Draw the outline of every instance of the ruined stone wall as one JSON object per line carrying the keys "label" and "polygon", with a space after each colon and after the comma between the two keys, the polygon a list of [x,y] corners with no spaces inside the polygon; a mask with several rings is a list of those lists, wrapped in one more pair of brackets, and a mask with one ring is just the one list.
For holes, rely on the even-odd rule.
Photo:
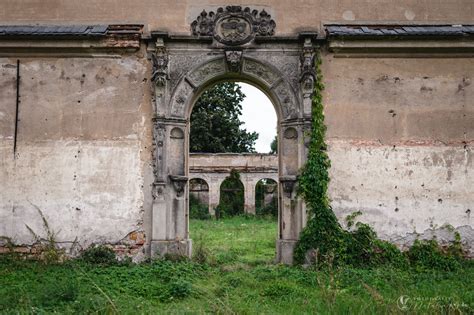
{"label": "ruined stone wall", "polygon": [[474,170],[472,149],[474,142],[474,87],[473,83],[474,63],[470,58],[409,58],[397,56],[386,58],[376,56],[359,58],[335,58],[333,54],[325,54],[323,58],[323,72],[325,84],[324,99],[328,135],[329,153],[332,162],[330,192],[334,208],[341,219],[353,212],[360,210],[363,214],[360,219],[374,226],[381,236],[401,244],[410,244],[415,238],[417,233],[430,238],[436,234],[441,241],[452,238],[451,226],[460,232],[466,245],[472,246],[474,237],[471,214],[474,207]]}
{"label": "ruined stone wall", "polygon": [[465,23],[474,21],[474,3],[470,0],[432,1],[434,0],[302,0],[295,1],[279,0],[268,1],[264,0],[243,1],[239,0],[230,1],[214,0],[136,0],[132,1],[114,0],[85,0],[81,1],[63,0],[3,0],[0,15],[0,20],[4,23],[24,24],[33,23],[97,23],[101,24],[114,23],[135,23],[144,24],[148,30],[162,29],[175,33],[188,33],[190,24],[203,9],[214,10],[220,6],[231,5],[249,6],[259,10],[264,9],[271,14],[277,24],[276,35],[293,34],[304,28],[320,28],[323,23],[338,22],[389,22],[412,23],[422,22],[429,23],[437,22],[458,23]]}
{"label": "ruined stone wall", "polygon": [[16,156],[13,152],[16,100],[16,58],[0,58],[0,175],[0,235],[10,237],[14,244],[31,244],[34,239],[26,225],[43,238],[46,234],[37,207],[41,210],[51,229],[57,232],[57,240],[63,247],[69,247],[75,239],[79,248],[95,243],[108,243],[115,244],[119,252],[132,247],[137,255],[145,241],[146,230],[145,217],[146,199],[150,197],[144,189],[146,167],[150,162],[150,152],[146,148],[151,144],[149,90],[146,60],[137,55],[116,56],[111,57],[95,58],[86,57],[20,58],[20,98]]}
{"label": "ruined stone wall", "polygon": [[220,188],[223,181],[229,176],[231,171],[234,170],[239,171],[240,179],[244,187],[244,209],[246,213],[255,214],[255,200],[256,184],[263,179],[271,179],[278,183],[278,156],[270,154],[250,153],[237,154],[231,153],[219,153],[215,154],[201,153],[191,153],[189,160],[189,179],[203,179],[208,185],[209,189],[205,197],[207,198],[204,203],[209,205],[209,211],[213,216],[215,207],[219,204],[220,198]]}
{"label": "ruined stone wall", "polygon": [[233,153],[219,153],[215,154],[199,153],[190,153],[189,168],[192,173],[205,172],[220,172],[229,173],[232,168],[242,172],[248,171],[253,172],[257,171],[262,172],[277,173],[278,169],[278,156],[270,154],[250,153],[235,154]]}

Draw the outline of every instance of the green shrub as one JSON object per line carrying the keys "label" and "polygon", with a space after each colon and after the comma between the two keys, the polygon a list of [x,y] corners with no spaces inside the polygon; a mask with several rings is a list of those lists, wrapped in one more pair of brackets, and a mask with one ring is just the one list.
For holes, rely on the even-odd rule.
{"label": "green shrub", "polygon": [[372,265],[376,266],[379,265],[390,265],[397,268],[404,269],[408,267],[408,260],[406,256],[397,246],[387,241],[380,240],[379,238],[374,241],[374,253],[372,260]]}
{"label": "green shrub", "polygon": [[271,284],[266,288],[264,289],[263,294],[264,296],[276,299],[279,298],[284,298],[294,293],[295,289],[294,286],[288,284],[284,282],[276,282]]}
{"label": "green shrub", "polygon": [[168,293],[168,299],[179,299],[187,297],[192,293],[192,287],[191,283],[185,280],[181,279],[177,279],[169,284]]}
{"label": "green shrub", "polygon": [[278,208],[277,199],[278,198],[274,197],[272,198],[272,202],[264,206],[258,207],[256,209],[256,215],[258,216],[276,218],[278,215]]}
{"label": "green shrub", "polygon": [[211,262],[211,253],[209,249],[204,246],[202,239],[195,241],[193,248],[193,260],[198,263],[201,264],[205,264]]}
{"label": "green shrub", "polygon": [[188,256],[185,255],[181,253],[175,253],[172,252],[164,254],[163,259],[167,261],[174,262],[184,262],[189,260]]}
{"label": "green shrub", "polygon": [[432,269],[446,271],[453,271],[459,269],[460,265],[455,256],[443,252],[436,240],[416,240],[407,252],[407,255],[410,262],[415,268],[424,269]]}
{"label": "green shrub", "polygon": [[76,279],[72,277],[66,276],[67,277],[53,278],[47,278],[45,282],[41,284],[40,289],[36,297],[37,301],[37,305],[40,305],[44,307],[53,307],[61,304],[70,302],[75,301],[78,296],[79,292],[78,284]]}
{"label": "green shrub", "polygon": [[115,252],[110,248],[103,245],[96,246],[91,246],[82,252],[80,259],[83,261],[90,264],[101,265],[112,265],[117,263]]}
{"label": "green shrub", "polygon": [[240,179],[240,174],[235,170],[231,170],[230,176],[226,178],[223,182],[220,187],[221,191],[219,205],[215,208],[216,214],[216,218],[222,218],[236,216],[244,213],[244,187]]}
{"label": "green shrub", "polygon": [[278,185],[273,180],[265,179],[260,181],[256,184],[255,197],[256,216],[271,217],[276,218],[278,215],[278,199],[274,194],[270,203],[266,205],[264,205],[265,194],[265,190],[268,185]]}
{"label": "green shrub", "polygon": [[208,206],[200,202],[200,200],[191,194],[189,196],[189,217],[192,219],[206,220],[211,218],[211,216],[209,212]]}

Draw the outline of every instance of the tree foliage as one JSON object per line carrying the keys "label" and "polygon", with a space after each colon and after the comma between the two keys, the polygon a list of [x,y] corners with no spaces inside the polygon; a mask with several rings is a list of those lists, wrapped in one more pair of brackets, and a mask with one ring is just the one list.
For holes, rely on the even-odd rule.
{"label": "tree foliage", "polygon": [[238,84],[231,82],[224,82],[216,85],[203,93],[197,101],[192,112],[191,117],[190,151],[195,152],[215,153],[224,152],[242,153],[247,152],[255,152],[255,142],[259,135],[255,132],[248,132],[240,126],[244,123],[239,120],[242,109],[241,103],[245,97]]}
{"label": "tree foliage", "polygon": [[276,134],[275,137],[271,143],[270,146],[270,152],[268,153],[273,154],[277,154],[278,150],[278,140]]}

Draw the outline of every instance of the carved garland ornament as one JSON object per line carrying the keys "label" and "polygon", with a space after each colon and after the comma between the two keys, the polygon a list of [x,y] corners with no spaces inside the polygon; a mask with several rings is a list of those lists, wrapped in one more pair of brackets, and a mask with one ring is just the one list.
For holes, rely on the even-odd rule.
{"label": "carved garland ornament", "polygon": [[215,13],[213,11],[207,12],[203,10],[196,20],[193,21],[191,25],[192,34],[199,36],[213,36],[217,41],[227,45],[238,45],[247,43],[257,36],[273,36],[276,23],[264,9],[259,14],[259,10],[252,10],[248,7],[242,9],[242,6],[228,6],[224,8],[220,7]]}

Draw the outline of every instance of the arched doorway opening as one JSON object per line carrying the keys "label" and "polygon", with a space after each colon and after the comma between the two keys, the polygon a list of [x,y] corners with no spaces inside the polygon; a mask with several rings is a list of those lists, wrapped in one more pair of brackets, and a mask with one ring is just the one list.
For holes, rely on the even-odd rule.
{"label": "arched doorway opening", "polygon": [[255,188],[255,204],[256,214],[259,216],[263,216],[273,218],[278,218],[278,189],[277,182],[270,178],[265,178],[258,181]]}
{"label": "arched doorway opening", "polygon": [[209,210],[209,185],[204,179],[200,178],[193,178],[189,180],[189,219],[209,219],[211,214]]}
{"label": "arched doorway opening", "polygon": [[[250,243],[255,251],[266,253],[259,260],[273,261],[274,251],[258,248],[270,245],[274,249],[278,229],[277,219],[278,207],[276,206],[273,216],[267,216],[265,221],[256,213],[255,192],[257,180],[270,174],[274,178],[278,178],[278,156],[270,153],[272,149],[272,144],[277,138],[277,115],[271,100],[259,89],[249,84],[232,81],[225,81],[211,85],[200,94],[190,114],[188,172],[190,178],[209,178],[209,217],[203,215],[197,218],[195,210],[206,208],[201,204],[196,204],[196,188],[195,179],[189,182],[189,222],[190,238],[199,243],[198,248],[207,246],[220,255],[239,252],[238,257],[244,257]],[[222,226],[226,226],[227,233],[220,234]],[[261,235],[255,239],[255,230],[260,230]],[[275,195],[277,200],[278,187],[274,186]],[[207,218],[207,222],[195,220]],[[247,260],[253,259],[247,256]]]}
{"label": "arched doorway opening", "polygon": [[231,170],[230,174],[222,183],[220,187],[220,197],[219,204],[216,210],[215,214],[217,219],[228,217],[232,217],[244,214],[244,204],[245,200],[244,195],[245,188],[240,179],[240,174],[236,170]]}

